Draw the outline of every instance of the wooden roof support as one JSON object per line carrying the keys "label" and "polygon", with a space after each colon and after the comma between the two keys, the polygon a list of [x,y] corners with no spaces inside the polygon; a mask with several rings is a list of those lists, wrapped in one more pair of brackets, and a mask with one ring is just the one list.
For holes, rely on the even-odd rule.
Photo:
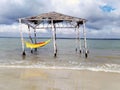
{"label": "wooden roof support", "polygon": [[76,53],[79,49],[80,55],[81,53],[81,46],[80,33],[80,29],[78,25],[76,28]]}
{"label": "wooden roof support", "polygon": [[86,31],[85,26],[85,22],[83,20],[83,29],[84,41],[84,48],[85,58],[89,57],[88,56],[87,44],[86,37]]}
{"label": "wooden roof support", "polygon": [[28,31],[29,37],[32,43],[34,43],[31,36],[30,30],[30,26],[28,24]]}
{"label": "wooden roof support", "polygon": [[[66,15],[59,13],[53,12],[49,12],[51,13],[44,13],[40,15],[36,16],[29,17],[23,18],[22,17],[19,21],[19,23],[24,23],[28,25],[32,28],[34,29],[35,42],[36,44],[36,29],[45,29],[45,28],[47,29],[52,28],[53,35],[53,39],[54,53],[55,58],[57,54],[56,34],[56,28],[76,28],[76,40],[77,38],[76,44],[77,42],[76,50],[79,49],[80,54],[81,52],[81,48],[80,33],[80,25],[83,25],[83,29],[84,43],[84,48],[85,56],[87,59],[88,53],[87,46],[86,37],[85,22],[88,20],[84,19],[75,17],[67,15]],[[21,38],[23,51],[24,53],[24,44],[23,40],[22,31],[21,32]]]}
{"label": "wooden roof support", "polygon": [[[28,31],[29,37],[32,43],[34,43],[32,38],[31,35],[30,30],[30,26],[28,24]],[[33,49],[31,49],[31,53],[33,53]]]}
{"label": "wooden roof support", "polygon": [[54,22],[53,24],[53,20],[51,21],[52,23],[51,22],[53,35],[53,40],[54,52],[54,57],[58,56],[57,55],[57,50],[56,37],[56,28]]}
{"label": "wooden roof support", "polygon": [[19,29],[21,38],[22,46],[22,55],[25,56],[26,55],[24,45],[24,41],[23,37],[22,28],[21,19],[19,19]]}
{"label": "wooden roof support", "polygon": [[[34,33],[35,45],[37,42],[37,37],[36,32],[36,28],[34,29]],[[37,48],[35,48],[35,51],[37,51]]]}

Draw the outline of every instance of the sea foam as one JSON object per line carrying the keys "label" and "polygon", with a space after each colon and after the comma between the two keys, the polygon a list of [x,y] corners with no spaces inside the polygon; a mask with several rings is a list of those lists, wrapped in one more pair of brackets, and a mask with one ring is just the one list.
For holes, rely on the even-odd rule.
{"label": "sea foam", "polygon": [[27,69],[31,68],[35,68],[46,69],[58,69],[71,70],[86,70],[100,72],[98,71],[109,72],[120,73],[120,65],[114,64],[107,64],[100,66],[93,67],[87,66],[78,66],[80,67],[76,66],[71,66],[73,67],[69,66],[65,67],[67,66],[53,66],[39,65],[8,65],[2,64],[1,66],[0,64],[0,68],[29,68]]}

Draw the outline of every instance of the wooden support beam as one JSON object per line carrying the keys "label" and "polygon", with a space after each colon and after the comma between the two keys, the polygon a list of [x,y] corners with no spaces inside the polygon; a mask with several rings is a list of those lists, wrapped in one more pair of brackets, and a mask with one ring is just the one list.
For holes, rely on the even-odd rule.
{"label": "wooden support beam", "polygon": [[[51,30],[52,26],[48,27],[48,26],[45,27],[41,26],[43,27],[38,27],[35,29],[46,29],[44,28],[49,29],[50,28]],[[67,27],[64,27],[60,26],[62,27],[58,26],[55,28],[63,28],[61,29],[65,28],[69,29],[72,28],[76,28],[71,26]]]}
{"label": "wooden support beam", "polygon": [[29,36],[29,37],[32,43],[34,43],[31,36],[30,30],[30,26],[28,24],[28,28],[29,34],[28,32]]}
{"label": "wooden support beam", "polygon": [[[34,41],[35,45],[37,42],[36,31],[36,27],[34,30],[34,35],[35,43]],[[35,48],[35,51],[37,51],[37,48]]]}
{"label": "wooden support beam", "polygon": [[53,20],[51,21],[52,23],[51,22],[53,35],[53,40],[54,52],[54,57],[58,56],[57,55],[57,50],[56,37],[56,28],[54,22],[53,24]]}
{"label": "wooden support beam", "polygon": [[78,28],[78,39],[79,51],[81,55],[81,44],[80,33],[80,28],[79,27],[81,26],[78,26],[77,30]]}
{"label": "wooden support beam", "polygon": [[81,45],[80,34],[80,30],[78,25],[75,30],[76,32],[76,53],[79,49],[80,54],[81,52]]}
{"label": "wooden support beam", "polygon": [[[32,43],[34,43],[31,36],[30,30],[30,26],[28,24],[28,31],[29,37]],[[31,53],[33,53],[33,49],[31,49]]]}
{"label": "wooden support beam", "polygon": [[25,51],[24,42],[23,36],[22,29],[21,19],[19,19],[19,27],[21,39],[22,45],[22,55],[25,56],[26,55]]}
{"label": "wooden support beam", "polygon": [[78,42],[77,37],[78,39],[77,34],[77,28],[75,28],[76,36],[76,47],[75,51],[77,52],[78,46]]}
{"label": "wooden support beam", "polygon": [[85,26],[85,22],[83,20],[83,28],[84,40],[84,46],[85,58],[89,57],[88,56],[87,44],[86,37],[86,33]]}

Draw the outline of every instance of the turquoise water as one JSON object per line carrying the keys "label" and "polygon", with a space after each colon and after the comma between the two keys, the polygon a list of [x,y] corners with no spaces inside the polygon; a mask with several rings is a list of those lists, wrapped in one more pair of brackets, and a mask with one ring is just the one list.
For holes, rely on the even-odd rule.
{"label": "turquoise water", "polygon": [[[38,51],[31,54],[29,49],[25,48],[26,54],[25,58],[21,56],[22,51],[20,38],[0,38],[0,67],[8,67],[31,68],[56,68],[75,69],[84,69],[96,71],[105,71],[116,72],[120,72],[120,40],[87,40],[88,46],[89,52],[90,50],[89,57],[86,59],[84,58],[84,54],[79,54],[79,52],[75,52],[75,39],[57,39],[58,54],[56,58],[53,57],[53,45],[52,41],[47,45],[43,47],[38,49]],[[44,41],[47,39],[38,39],[38,41]],[[82,47],[83,45],[83,40],[82,42]]]}

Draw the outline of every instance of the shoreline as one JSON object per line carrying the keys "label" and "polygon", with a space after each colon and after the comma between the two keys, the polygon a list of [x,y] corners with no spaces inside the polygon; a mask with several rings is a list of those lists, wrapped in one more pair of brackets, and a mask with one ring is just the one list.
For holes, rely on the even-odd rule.
{"label": "shoreline", "polygon": [[0,70],[1,68],[6,69],[11,69],[9,68],[14,69],[39,69],[52,70],[73,70],[82,71],[86,71],[99,72],[113,73],[117,73],[120,74],[120,71],[116,71],[114,70],[115,71],[111,70],[106,69],[108,70],[102,69],[101,69],[96,68],[98,69],[94,68],[90,67],[92,68],[88,67],[90,68],[86,68],[72,67],[63,67],[49,66],[39,66],[41,67],[35,66],[23,66],[19,65],[21,66],[17,65],[19,66],[12,65],[14,66],[10,65],[6,66],[7,65],[3,66],[5,65],[1,66],[0,65]]}

